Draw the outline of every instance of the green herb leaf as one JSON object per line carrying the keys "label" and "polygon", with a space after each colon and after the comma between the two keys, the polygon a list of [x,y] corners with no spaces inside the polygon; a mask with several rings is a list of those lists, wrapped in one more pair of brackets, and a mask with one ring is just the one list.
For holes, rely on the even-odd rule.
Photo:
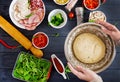
{"label": "green herb leaf", "polygon": [[61,13],[57,13],[57,14],[51,17],[51,19],[50,23],[51,23],[55,26],[59,26],[60,24],[64,22],[64,18],[63,18]]}
{"label": "green herb leaf", "polygon": [[55,33],[55,34],[52,35],[56,37],[60,36],[60,34],[59,33]]}
{"label": "green herb leaf", "polygon": [[31,12],[29,15],[25,16],[27,18],[31,17],[33,14]]}
{"label": "green herb leaf", "polygon": [[68,64],[65,68],[65,72],[67,73],[71,73],[71,71],[68,66]]}
{"label": "green herb leaf", "polygon": [[20,53],[16,62],[16,64],[13,71],[13,75],[14,77],[25,81],[34,82],[47,82],[47,75],[49,70],[51,66],[51,62],[44,59],[39,59],[28,53],[23,52],[21,53]]}
{"label": "green herb leaf", "polygon": [[68,80],[69,78],[68,73],[71,73],[71,71],[68,66],[68,64],[65,68],[65,73],[67,77]]}
{"label": "green herb leaf", "polygon": [[89,22],[95,22],[95,20],[89,20]]}

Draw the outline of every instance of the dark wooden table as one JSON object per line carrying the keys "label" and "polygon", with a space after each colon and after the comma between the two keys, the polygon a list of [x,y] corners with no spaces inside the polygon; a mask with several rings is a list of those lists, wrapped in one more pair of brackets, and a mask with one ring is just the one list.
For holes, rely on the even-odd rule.
{"label": "dark wooden table", "polygon": [[[60,29],[55,29],[48,26],[47,18],[50,11],[57,8],[65,10],[64,6],[60,6],[55,4],[53,1],[54,0],[43,0],[45,4],[46,8],[46,13],[45,18],[41,24],[33,31],[29,31],[25,30],[19,28],[13,24],[9,17],[9,6],[12,0],[0,0],[0,14],[19,30],[21,32],[27,37],[31,40],[33,34],[39,31],[45,32],[45,33],[49,36],[50,42],[47,48],[43,49],[44,55],[44,57],[42,58],[50,59],[51,54],[56,54],[63,62],[65,66],[66,64],[66,59],[64,55],[64,42],[68,33],[76,26],[76,18],[72,19],[73,20],[68,19],[68,21],[65,27]],[[8,49],[4,47],[4,46],[0,44],[0,82],[22,82],[22,81],[14,79],[12,76],[12,72],[17,56],[21,50],[22,51],[28,52],[22,47],[15,49]],[[104,4],[100,6],[99,10],[103,11],[106,15],[107,17],[107,21],[113,24],[115,24],[118,28],[119,30],[120,26],[120,0],[106,0],[108,1]],[[112,64],[109,68],[104,71],[98,74],[103,78],[104,82],[120,82],[120,48],[115,48],[117,49],[116,56]],[[85,82],[80,80],[77,77],[72,74],[69,74],[70,80],[64,80],[62,76],[58,74],[54,68],[52,70],[50,79],[47,81],[50,82]],[[0,30],[0,39],[6,40],[5,41],[9,44],[13,45],[17,45],[20,43],[18,43],[5,32],[1,29]],[[85,9],[84,18],[84,22],[86,22],[88,18],[89,12],[91,12]],[[83,6],[82,5],[82,0],[79,0],[75,7]],[[57,37],[54,36],[55,33],[59,33],[60,35]]]}

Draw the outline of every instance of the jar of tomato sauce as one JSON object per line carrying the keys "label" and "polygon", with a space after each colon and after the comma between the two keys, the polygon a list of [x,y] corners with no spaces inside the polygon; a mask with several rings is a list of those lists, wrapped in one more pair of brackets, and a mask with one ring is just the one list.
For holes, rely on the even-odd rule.
{"label": "jar of tomato sauce", "polygon": [[48,34],[46,34],[43,32],[38,32],[34,34],[32,38],[32,42],[33,46],[39,49],[43,49],[43,48],[47,47],[48,43],[49,43],[49,39],[47,35]]}

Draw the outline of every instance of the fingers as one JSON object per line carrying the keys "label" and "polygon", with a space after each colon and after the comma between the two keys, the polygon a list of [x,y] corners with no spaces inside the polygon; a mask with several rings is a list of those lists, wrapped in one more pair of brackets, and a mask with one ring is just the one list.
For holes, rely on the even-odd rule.
{"label": "fingers", "polygon": [[84,73],[85,72],[85,68],[84,68],[81,66],[77,66],[76,70],[77,68],[77,71]]}
{"label": "fingers", "polygon": [[72,73],[76,75],[76,74],[78,71],[73,68],[70,63],[68,63],[68,67],[69,67]]}
{"label": "fingers", "polygon": [[95,22],[104,26],[104,27],[111,31],[116,31],[117,29],[115,26],[107,22],[101,21],[97,21]]}
{"label": "fingers", "polygon": [[68,65],[68,66],[73,74],[77,76],[78,78],[83,79],[84,79],[85,76],[83,76],[85,75],[81,73],[83,72],[80,72],[73,68],[69,62]]}
{"label": "fingers", "polygon": [[93,72],[94,74],[94,72],[88,69],[84,68],[80,66],[78,66],[77,69],[79,71],[86,75],[88,75],[92,73]]}
{"label": "fingers", "polygon": [[111,35],[111,31],[110,31],[107,29],[103,27],[101,28],[103,32],[109,35]]}
{"label": "fingers", "polygon": [[79,79],[84,80],[90,82],[95,78],[97,77],[96,73],[88,69],[84,68],[80,66],[77,67],[77,69],[75,69],[70,65],[72,64],[68,63],[68,66],[73,74],[76,75]]}

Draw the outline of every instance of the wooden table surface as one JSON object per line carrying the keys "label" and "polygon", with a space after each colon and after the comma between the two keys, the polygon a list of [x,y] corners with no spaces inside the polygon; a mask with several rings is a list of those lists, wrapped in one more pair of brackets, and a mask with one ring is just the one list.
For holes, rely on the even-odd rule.
{"label": "wooden table surface", "polygon": [[[43,58],[48,59],[50,59],[51,54],[56,54],[63,62],[65,66],[67,61],[64,54],[64,42],[68,33],[77,25],[76,22],[76,17],[73,19],[72,20],[68,19],[68,21],[65,27],[60,29],[55,29],[49,26],[48,25],[47,18],[50,11],[57,8],[65,10],[64,6],[60,6],[55,4],[53,1],[54,0],[43,0],[45,4],[46,10],[46,14],[44,19],[42,23],[33,31],[29,31],[21,29],[14,25],[11,20],[9,16],[9,7],[12,0],[0,0],[0,14],[19,30],[21,32],[27,37],[31,40],[33,34],[39,31],[45,32],[49,37],[50,41],[48,47],[44,49],[43,48],[44,56]],[[4,46],[0,44],[0,82],[23,82],[12,77],[12,71],[17,57],[20,51],[22,51],[29,52],[26,50],[22,47],[15,49],[8,49],[4,47]],[[107,21],[111,23],[116,25],[119,30],[120,26],[120,0],[106,0],[108,1],[104,4],[100,6],[99,10],[103,11],[106,15],[107,17]],[[98,74],[103,78],[104,82],[120,82],[120,48],[117,47],[116,50],[117,48],[116,56],[113,62],[110,66],[109,68],[108,68],[104,71]],[[50,79],[47,81],[50,82],[85,82],[81,80],[77,78],[77,77],[70,73],[69,75],[70,79],[68,80],[64,80],[62,76],[58,74],[54,68],[52,70]],[[0,30],[0,39],[1,39],[5,40],[8,44],[15,45],[19,45],[19,43],[17,42],[12,38],[5,32],[1,29]],[[87,22],[88,16],[90,11],[89,11],[85,9],[84,16],[84,22]],[[83,6],[82,5],[82,0],[79,0],[75,7]],[[61,34],[57,37],[54,36],[55,32]]]}

